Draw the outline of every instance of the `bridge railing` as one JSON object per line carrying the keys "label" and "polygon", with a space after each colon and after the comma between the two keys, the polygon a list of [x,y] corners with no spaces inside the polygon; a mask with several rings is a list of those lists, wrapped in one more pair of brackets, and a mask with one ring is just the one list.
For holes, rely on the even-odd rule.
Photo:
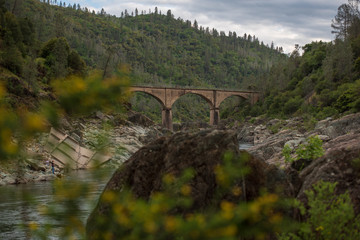
{"label": "bridge railing", "polygon": [[184,86],[172,84],[155,84],[143,83],[145,84],[139,83],[137,83],[133,85],[130,85],[130,87],[136,87],[155,88],[160,88],[179,89],[184,89],[203,90],[216,90],[214,89],[221,91],[236,91],[243,92],[256,93],[260,93],[260,91],[245,89],[225,88],[220,88],[212,86]]}

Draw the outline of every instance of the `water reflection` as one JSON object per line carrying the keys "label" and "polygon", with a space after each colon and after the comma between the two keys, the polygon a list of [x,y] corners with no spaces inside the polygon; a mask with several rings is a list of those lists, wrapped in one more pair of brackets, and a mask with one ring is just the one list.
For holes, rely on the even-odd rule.
{"label": "water reflection", "polygon": [[241,150],[245,150],[254,146],[252,143],[239,143],[239,149]]}
{"label": "water reflection", "polygon": [[[55,204],[54,195],[54,187],[52,182],[39,182],[20,185],[10,185],[0,187],[0,239],[31,239],[28,231],[21,225],[32,222],[36,222],[42,225],[49,224],[48,219],[44,216],[39,214],[38,206],[43,205],[49,206]],[[90,193],[90,201],[83,205],[79,217],[84,223],[97,201],[97,199],[105,185],[111,177],[114,170],[110,169],[102,169],[96,176],[90,171],[80,171],[72,172],[67,178],[67,180],[75,180],[81,182],[85,182],[90,184],[94,187]],[[51,222],[51,226],[56,226],[60,228],[59,224],[55,222]],[[59,239],[55,236],[49,236],[49,239]],[[98,177],[100,173],[102,177]]]}

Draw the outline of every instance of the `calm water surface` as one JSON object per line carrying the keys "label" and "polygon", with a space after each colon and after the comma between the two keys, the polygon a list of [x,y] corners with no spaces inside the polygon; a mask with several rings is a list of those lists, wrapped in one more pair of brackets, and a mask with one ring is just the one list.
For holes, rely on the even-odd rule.
{"label": "calm water surface", "polygon": [[[37,209],[39,205],[45,205],[49,206],[54,205],[54,188],[52,182],[39,182],[20,185],[10,185],[0,187],[0,240],[25,239],[31,239],[28,234],[28,232],[21,226],[25,223],[34,222],[41,224],[49,223],[45,216],[40,215]],[[102,172],[105,177],[100,178],[95,178],[90,171],[82,171],[72,172],[67,178],[67,180],[75,180],[92,184],[95,187],[90,194],[90,202],[83,205],[78,217],[82,219],[85,223],[87,218],[94,207],[100,194],[108,181],[111,177],[114,170],[107,169],[103,169]],[[49,239],[59,239],[55,236],[49,236]],[[56,221],[52,225],[57,226]]]}
{"label": "calm water surface", "polygon": [[255,146],[251,143],[239,143],[239,149],[241,150],[245,150],[249,148]]}

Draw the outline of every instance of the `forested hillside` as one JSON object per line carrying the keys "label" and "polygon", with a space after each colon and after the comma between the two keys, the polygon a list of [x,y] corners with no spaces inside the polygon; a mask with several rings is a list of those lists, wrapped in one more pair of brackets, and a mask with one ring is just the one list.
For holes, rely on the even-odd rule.
{"label": "forested hillside", "polygon": [[[306,116],[311,120],[322,119],[329,116],[339,115],[360,110],[360,84],[358,80],[360,71],[360,18],[358,2],[353,0],[341,5],[332,23],[335,41],[329,43],[321,42],[314,42],[298,47],[288,56],[282,53],[282,49],[272,46],[266,46],[255,37],[247,34],[239,36],[234,32],[224,33],[180,18],[175,19],[170,10],[164,14],[156,9],[145,11],[140,9],[124,10],[120,17],[108,15],[105,11],[95,12],[77,4],[67,5],[60,1],[16,0],[1,0],[1,76],[12,96],[9,100],[9,105],[16,105],[20,102],[33,103],[25,99],[36,99],[40,97],[52,98],[50,84],[52,80],[75,74],[83,76],[93,69],[100,69],[103,73],[103,77],[110,76],[118,66],[126,64],[130,68],[132,83],[140,85],[183,86],[220,88],[257,89],[263,93],[264,100],[253,107],[237,98],[228,99],[221,107],[221,118],[229,117],[241,119],[248,115],[257,116],[264,114],[275,117]],[[208,104],[198,96],[191,95],[183,97],[173,105],[174,121],[207,121],[209,113]],[[152,98],[138,93],[131,101],[136,110],[145,112],[158,121],[161,115],[160,105]]]}
{"label": "forested hillside", "polygon": [[[137,77],[137,81],[141,83],[160,84],[167,84],[187,86],[236,87],[246,87],[251,84],[251,78],[255,79],[262,74],[266,73],[281,56],[279,49],[272,49],[259,42],[255,36],[245,35],[240,37],[234,32],[226,33],[200,26],[195,22],[185,21],[181,19],[175,19],[170,10],[165,14],[158,12],[156,8],[150,13],[139,13],[138,9],[128,10],[124,9],[123,17],[117,17],[106,14],[103,10],[99,13],[91,12],[87,9],[75,4],[61,7],[40,2],[35,0],[25,1],[20,0],[14,1],[9,0],[6,7],[17,16],[29,19],[33,24],[36,38],[42,43],[56,37],[65,37],[72,48],[76,49],[90,67],[104,69],[109,72],[120,63],[128,63]],[[249,80],[244,86],[244,80]]]}
{"label": "forested hillside", "polygon": [[272,67],[269,73],[262,84],[257,86],[264,94],[264,100],[251,108],[246,104],[236,112],[232,111],[224,112],[223,117],[232,116],[236,118],[242,118],[249,115],[255,116],[264,115],[271,117],[280,117],[287,118],[293,116],[299,116],[304,117],[312,122],[332,116],[338,116],[360,111],[360,21],[359,0],[349,0],[349,2],[339,6],[337,15],[334,18],[331,25],[334,33],[334,41],[328,43],[324,42],[313,42],[301,47],[299,46],[295,49],[287,59],[280,61]]}
{"label": "forested hillside", "polygon": [[[33,88],[46,88],[42,83],[48,84],[52,79],[66,76],[75,72],[85,72],[85,65],[78,55],[85,61],[88,69],[100,69],[104,71],[104,76],[109,75],[116,69],[119,64],[127,64],[131,68],[133,84],[146,84],[168,86],[181,86],[231,88],[252,88],[257,85],[264,76],[279,59],[285,59],[282,49],[266,46],[254,36],[248,35],[239,36],[234,32],[225,33],[206,27],[198,26],[197,21],[191,22],[180,18],[175,19],[170,10],[165,13],[158,12],[157,8],[147,12],[139,9],[129,10],[124,9],[122,16],[118,17],[112,16],[103,11],[97,13],[77,4],[67,5],[59,1],[17,0],[1,0],[8,11],[3,17],[3,29],[11,33],[14,38],[18,49],[9,57],[6,49],[2,50],[2,58],[1,65]],[[187,106],[192,104],[193,100],[199,102],[200,107],[189,111],[195,111],[186,115],[188,121],[192,116],[199,116],[199,120],[207,117],[208,111],[206,103],[193,96],[186,97],[178,104]],[[154,101],[146,106],[138,102],[150,100],[139,95],[134,103],[139,110],[154,109]],[[176,119],[177,111],[173,110]]]}

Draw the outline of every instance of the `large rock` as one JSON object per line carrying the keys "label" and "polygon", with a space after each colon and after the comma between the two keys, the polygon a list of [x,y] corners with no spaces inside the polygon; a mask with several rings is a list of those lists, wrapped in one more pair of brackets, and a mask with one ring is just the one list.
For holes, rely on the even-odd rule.
{"label": "large rock", "polygon": [[357,114],[351,114],[343,117],[339,119],[333,120],[332,118],[328,118],[324,120],[318,122],[316,126],[315,125],[314,133],[316,133],[319,135],[324,135],[328,136],[332,139],[337,137],[351,132],[358,131],[360,128],[360,113],[355,113]]}
{"label": "large rock", "polygon": [[44,165],[42,161],[40,161],[33,159],[26,159],[25,162],[29,169],[33,170],[34,171],[41,171],[45,172],[46,171],[46,167]]}
{"label": "large rock", "polygon": [[[239,159],[240,155],[245,155],[249,160],[245,163],[250,169],[250,173],[246,176],[243,182],[240,178],[238,183],[242,190],[243,194],[235,199],[231,197],[231,201],[240,201],[244,199],[250,200],[255,198],[260,195],[260,190],[267,190],[270,192],[277,192],[280,188],[285,189],[284,194],[288,196],[295,196],[296,190],[289,182],[285,173],[274,166],[270,166],[266,163],[251,156],[246,152],[238,150],[238,142],[235,134],[227,131],[212,130],[204,130],[195,134],[185,133],[178,133],[169,137],[162,137],[142,148],[138,151],[117,170],[107,185],[104,191],[113,191],[120,193],[125,186],[129,186],[135,196],[139,198],[148,199],[151,194],[162,189],[162,179],[165,174],[169,174],[179,175],[182,171],[191,167],[195,172],[195,178],[190,182],[193,201],[192,209],[202,209],[207,207],[211,204],[217,204],[214,200],[214,194],[218,188],[214,171],[215,166],[222,163],[224,154],[228,151],[233,152],[235,159]],[[108,207],[104,202],[101,201],[88,219],[87,230],[88,234],[91,238],[91,232],[96,230],[96,223],[95,219],[99,216],[106,216]]]}
{"label": "large rock", "polygon": [[131,111],[129,111],[128,114],[128,121],[132,122],[133,124],[141,126],[146,127],[154,126],[155,124],[151,119],[144,115],[143,114]]}
{"label": "large rock", "polygon": [[247,150],[256,157],[265,161],[272,164],[284,165],[284,161],[282,159],[282,149],[286,143],[291,143],[293,147],[294,147],[304,140],[304,135],[299,132],[295,130],[286,129],[267,137],[263,142],[257,144]]}
{"label": "large rock", "polygon": [[306,201],[305,191],[311,189],[312,185],[320,181],[337,182],[336,194],[340,194],[345,192],[349,193],[357,213],[360,213],[360,133],[353,134],[347,134],[336,138],[323,145],[326,151],[323,157],[317,159],[300,173],[300,177],[303,183],[299,193],[297,197],[302,201]]}

